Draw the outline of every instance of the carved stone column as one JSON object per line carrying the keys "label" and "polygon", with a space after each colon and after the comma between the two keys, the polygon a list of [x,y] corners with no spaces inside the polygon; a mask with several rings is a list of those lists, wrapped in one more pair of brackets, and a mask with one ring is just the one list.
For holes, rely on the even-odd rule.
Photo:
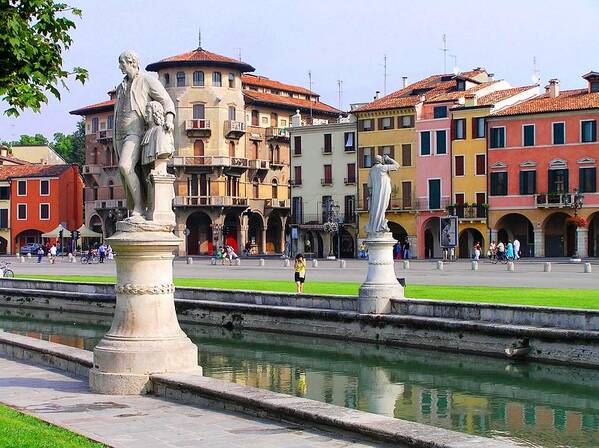
{"label": "carved stone column", "polygon": [[115,313],[111,328],[94,349],[94,364],[89,373],[90,388],[93,392],[105,394],[142,394],[151,392],[150,374],[176,372],[202,372],[198,365],[197,348],[180,328],[175,311],[172,261],[174,251],[180,244],[179,238],[172,234],[170,225],[159,225],[148,222],[135,224],[123,222],[117,222],[117,233],[107,240],[117,254],[115,258],[117,274]]}
{"label": "carved stone column", "polygon": [[577,227],[576,231],[577,253],[580,258],[584,258],[588,257],[588,228],[582,227]]}
{"label": "carved stone column", "polygon": [[239,240],[239,253],[241,254],[244,249],[246,244],[248,240],[248,234],[249,226],[247,225],[241,225],[240,227]]}
{"label": "carved stone column", "polygon": [[534,237],[534,257],[545,257],[545,248],[544,233],[543,229],[533,229]]}
{"label": "carved stone column", "polygon": [[214,223],[212,224],[211,225],[212,230],[213,250],[213,254],[216,254],[217,249],[218,251],[219,246],[224,246],[223,235],[223,224],[218,223]]}
{"label": "carved stone column", "polygon": [[265,256],[266,252],[267,230],[267,227],[263,227],[261,230],[262,236],[261,234],[260,249],[260,254]]}
{"label": "carved stone column", "polygon": [[377,314],[389,313],[391,309],[390,298],[404,298],[404,289],[397,280],[394,268],[393,251],[393,247],[396,242],[391,233],[389,232],[373,235],[369,235],[365,241],[368,251],[368,271],[366,279],[359,289],[359,313]]}

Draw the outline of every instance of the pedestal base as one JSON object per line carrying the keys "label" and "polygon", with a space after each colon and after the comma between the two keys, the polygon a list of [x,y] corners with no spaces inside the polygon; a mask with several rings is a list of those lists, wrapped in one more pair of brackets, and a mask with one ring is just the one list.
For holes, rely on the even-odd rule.
{"label": "pedestal base", "polygon": [[111,328],[94,349],[94,365],[89,374],[89,384],[93,392],[105,394],[142,394],[150,392],[151,385],[149,378],[151,374],[175,372],[201,372],[198,363],[197,348],[179,327],[174,305],[174,291],[172,265],[173,252],[179,244],[178,238],[158,225],[125,222],[117,224],[117,233],[107,240],[117,254],[115,258],[117,271],[116,300],[115,313]]}
{"label": "pedestal base", "polygon": [[393,238],[391,233],[383,233],[372,236],[371,235],[364,241],[368,248],[368,273],[365,281],[361,286],[359,292],[359,302],[358,307],[360,313],[373,314],[382,314],[390,312],[390,298],[404,298],[404,290],[397,280],[394,268],[393,251],[393,247],[396,242]]}

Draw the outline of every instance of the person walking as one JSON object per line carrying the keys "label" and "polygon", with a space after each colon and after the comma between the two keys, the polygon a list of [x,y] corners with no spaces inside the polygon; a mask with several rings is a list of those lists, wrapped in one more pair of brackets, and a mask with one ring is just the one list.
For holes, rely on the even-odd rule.
{"label": "person walking", "polygon": [[107,260],[112,261],[114,258],[114,254],[111,246],[109,244],[106,249],[106,256]]}
{"label": "person walking", "polygon": [[366,247],[364,242],[362,241],[359,246],[359,258],[361,259],[365,259],[366,257]]}
{"label": "person walking", "polygon": [[42,262],[43,257],[45,253],[43,248],[44,247],[40,246],[37,251],[37,262],[40,263]]}
{"label": "person walking", "polygon": [[506,254],[508,259],[514,259],[514,249],[513,245],[511,241],[508,241],[507,248],[507,254]]}
{"label": "person walking", "polygon": [[54,265],[55,261],[57,253],[57,248],[55,244],[53,244],[49,251],[50,253],[50,263]]}
{"label": "person walking", "polygon": [[514,255],[514,259],[517,260],[520,258],[520,243],[518,239],[516,238],[515,237],[513,244]]}
{"label": "person walking", "polygon": [[505,251],[505,246],[503,242],[501,241],[498,242],[497,247],[496,256],[498,260],[501,260],[504,255]]}
{"label": "person walking", "polygon": [[404,259],[409,260],[410,258],[410,244],[408,240],[407,239],[404,243],[404,248],[403,246],[404,252]]}
{"label": "person walking", "polygon": [[99,248],[98,251],[99,257],[99,261],[100,263],[104,263],[105,256],[106,254],[106,247],[103,243]]}
{"label": "person walking", "polygon": [[496,256],[496,243],[493,239],[490,244],[489,247],[487,255],[488,255],[489,259],[494,259]]}
{"label": "person walking", "polygon": [[296,293],[303,293],[303,290],[305,279],[306,263],[302,253],[296,255],[294,265],[294,278],[296,286]]}
{"label": "person walking", "polygon": [[474,260],[478,261],[480,258],[481,250],[481,246],[479,242],[476,242],[473,247],[473,256]]}

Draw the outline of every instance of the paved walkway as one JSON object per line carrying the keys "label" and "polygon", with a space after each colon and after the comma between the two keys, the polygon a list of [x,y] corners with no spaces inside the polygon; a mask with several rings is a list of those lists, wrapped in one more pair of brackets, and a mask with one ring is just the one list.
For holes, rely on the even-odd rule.
{"label": "paved walkway", "polygon": [[283,447],[288,448],[321,447],[326,448],[347,447],[357,448],[381,446],[381,444],[360,443],[328,433],[307,429],[297,425],[281,423],[213,409],[184,405],[150,396],[112,396],[93,394],[88,391],[87,380],[68,375],[56,369],[36,366],[0,357],[0,401],[15,408],[113,447],[140,448],[164,447],[168,448],[203,447],[218,448]]}

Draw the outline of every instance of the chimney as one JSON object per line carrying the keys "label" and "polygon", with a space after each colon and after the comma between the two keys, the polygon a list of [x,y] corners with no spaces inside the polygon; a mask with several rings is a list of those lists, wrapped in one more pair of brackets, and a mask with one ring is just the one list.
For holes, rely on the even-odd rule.
{"label": "chimney", "polygon": [[550,79],[549,82],[548,91],[550,98],[554,98],[558,97],[560,92],[559,89],[559,79]]}
{"label": "chimney", "polygon": [[297,109],[295,114],[291,117],[291,126],[294,127],[300,127],[301,125],[301,115],[299,109]]}
{"label": "chimney", "polygon": [[464,98],[464,105],[467,106],[476,106],[477,104],[477,96],[474,94],[466,94]]}
{"label": "chimney", "polygon": [[374,100],[379,99],[380,95],[380,91],[377,90],[375,93]]}
{"label": "chimney", "polygon": [[402,76],[402,87],[405,88],[407,87],[407,81],[408,77],[406,76]]}
{"label": "chimney", "polygon": [[0,147],[0,156],[3,157],[8,157],[8,147],[4,145]]}

